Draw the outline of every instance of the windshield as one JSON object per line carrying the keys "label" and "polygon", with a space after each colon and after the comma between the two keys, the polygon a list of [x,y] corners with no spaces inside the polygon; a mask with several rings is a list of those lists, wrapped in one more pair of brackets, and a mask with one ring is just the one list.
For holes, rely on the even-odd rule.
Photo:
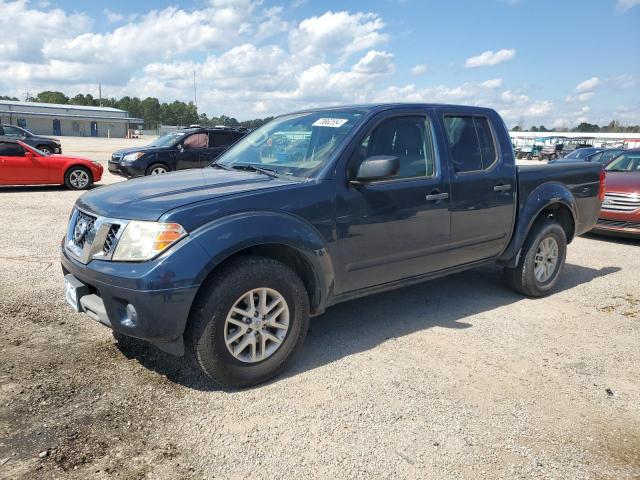
{"label": "windshield", "polygon": [[216,163],[226,168],[255,167],[271,171],[277,174],[293,177],[308,178],[325,166],[340,143],[365,117],[366,110],[348,110],[330,110],[295,114],[279,117],[266,124],[245,137],[224,154]]}
{"label": "windshield", "polygon": [[583,148],[575,150],[574,151],[568,154],[565,158],[571,158],[578,159],[583,158],[589,155],[598,151],[598,149],[592,148]]}
{"label": "windshield", "polygon": [[620,155],[605,167],[605,171],[624,172],[636,172],[640,171],[640,151],[635,152],[625,152]]}
{"label": "windshield", "polygon": [[170,132],[160,137],[147,146],[154,147],[163,147],[170,146],[178,142],[185,134],[185,132]]}

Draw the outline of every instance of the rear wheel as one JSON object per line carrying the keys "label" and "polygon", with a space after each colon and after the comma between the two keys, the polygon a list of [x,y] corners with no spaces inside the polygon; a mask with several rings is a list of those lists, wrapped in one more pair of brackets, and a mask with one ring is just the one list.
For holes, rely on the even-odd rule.
{"label": "rear wheel", "polygon": [[511,287],[522,294],[532,297],[541,297],[549,294],[554,288],[565,263],[567,242],[565,232],[559,224],[548,219],[537,221],[532,228],[522,249],[518,265],[514,268],[505,268],[505,277]]}
{"label": "rear wheel", "polygon": [[81,166],[76,166],[69,168],[65,174],[65,184],[69,189],[76,190],[80,190],[88,188],[92,185],[93,181],[92,175],[90,171],[86,168]]}
{"label": "rear wheel", "polygon": [[159,163],[158,163],[151,165],[147,170],[146,175],[156,175],[168,173],[170,171],[166,165]]}
{"label": "rear wheel", "polygon": [[49,154],[53,154],[54,153],[54,149],[52,147],[45,145],[38,145],[36,148],[41,151],[45,152]]}
{"label": "rear wheel", "polygon": [[261,383],[275,376],[285,368],[292,357],[301,347],[307,332],[309,320],[309,300],[304,285],[296,273],[280,262],[265,257],[244,257],[233,261],[215,274],[215,279],[205,285],[194,305],[185,337],[187,348],[198,366],[209,377],[220,384],[237,387],[245,387]]}

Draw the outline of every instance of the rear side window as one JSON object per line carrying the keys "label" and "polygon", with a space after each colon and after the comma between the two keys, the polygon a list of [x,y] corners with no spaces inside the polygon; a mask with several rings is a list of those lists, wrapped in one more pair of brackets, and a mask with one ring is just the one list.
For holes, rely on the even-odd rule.
{"label": "rear side window", "polygon": [[209,143],[210,147],[225,147],[231,145],[234,141],[232,136],[230,132],[220,131],[213,131],[209,133],[210,142]]}
{"label": "rear side window", "polygon": [[0,143],[0,156],[17,156],[21,157],[25,155],[25,152],[23,147],[17,144],[13,143]]}
{"label": "rear side window", "polygon": [[496,147],[488,119],[484,117],[462,116],[445,116],[444,120],[448,143],[455,172],[459,173],[483,170],[489,167],[496,161],[497,155]]}

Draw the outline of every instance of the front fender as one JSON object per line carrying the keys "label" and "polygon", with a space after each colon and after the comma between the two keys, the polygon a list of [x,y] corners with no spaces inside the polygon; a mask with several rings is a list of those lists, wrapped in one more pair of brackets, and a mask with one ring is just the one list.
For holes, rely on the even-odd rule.
{"label": "front fender", "polygon": [[315,292],[310,292],[313,300],[312,311],[318,313],[322,312],[333,291],[334,285],[334,271],[329,252],[322,236],[313,226],[296,216],[280,212],[264,211],[248,211],[227,216],[213,221],[192,232],[190,236],[196,240],[210,256],[210,260],[199,275],[199,280],[204,281],[214,268],[237,252],[260,245],[278,245],[290,247],[300,254],[310,268],[314,278]]}
{"label": "front fender", "polygon": [[[567,207],[571,213],[575,226],[577,223],[577,210],[576,201],[572,193],[565,185],[555,182],[549,182],[541,185],[532,191],[523,203],[519,206],[518,215],[511,241],[505,250],[498,259],[499,264],[509,267],[515,267],[518,262],[521,249],[535,221],[540,213],[545,209],[556,204],[561,204]],[[568,243],[573,239],[568,238]]]}

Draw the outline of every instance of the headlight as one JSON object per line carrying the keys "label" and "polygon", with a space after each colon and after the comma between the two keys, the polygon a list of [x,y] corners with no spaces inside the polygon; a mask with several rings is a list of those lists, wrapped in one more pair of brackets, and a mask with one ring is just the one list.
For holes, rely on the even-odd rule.
{"label": "headlight", "polygon": [[117,244],[116,249],[112,258],[115,261],[141,261],[150,260],[177,242],[187,234],[180,224],[174,223],[163,223],[144,221],[130,221],[127,225]]}
{"label": "headlight", "polygon": [[144,153],[142,152],[134,152],[136,153],[131,153],[124,156],[122,160],[124,162],[131,162],[136,160],[144,155]]}

